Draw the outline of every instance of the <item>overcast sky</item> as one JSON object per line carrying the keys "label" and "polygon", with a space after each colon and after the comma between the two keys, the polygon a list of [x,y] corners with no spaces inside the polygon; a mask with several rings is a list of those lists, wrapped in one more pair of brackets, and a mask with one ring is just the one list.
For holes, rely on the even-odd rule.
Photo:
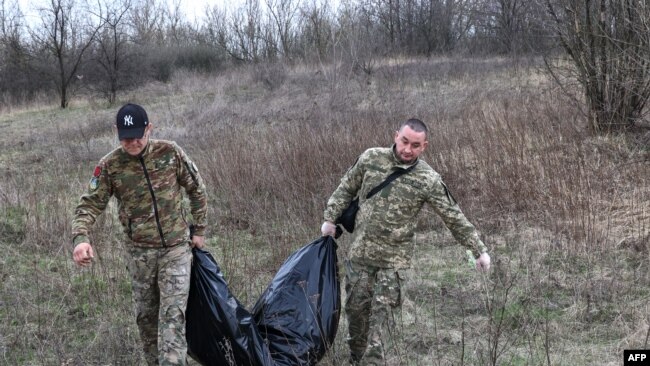
{"label": "overcast sky", "polygon": [[[188,21],[193,21],[195,18],[200,20],[205,12],[205,6],[207,5],[211,6],[216,4],[222,8],[232,8],[241,4],[245,0],[180,0],[181,4],[181,8],[185,15]],[[42,7],[44,3],[47,4],[49,0],[18,0],[20,8],[27,18],[27,24],[38,22],[38,17],[35,11],[38,7]],[[172,3],[172,0],[167,0],[171,3]]]}

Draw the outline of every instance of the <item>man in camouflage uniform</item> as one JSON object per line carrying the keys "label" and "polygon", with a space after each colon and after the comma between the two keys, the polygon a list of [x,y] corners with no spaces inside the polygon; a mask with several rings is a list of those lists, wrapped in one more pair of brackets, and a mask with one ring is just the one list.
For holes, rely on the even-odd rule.
{"label": "man in camouflage uniform", "polygon": [[[207,199],[203,182],[195,165],[180,147],[173,142],[149,139],[153,126],[148,120],[145,110],[140,105],[126,104],[118,111],[116,127],[121,146],[117,148],[101,159],[95,169],[87,191],[82,197],[76,209],[73,224],[74,261],[81,266],[89,266],[94,256],[88,233],[97,216],[103,212],[111,196],[116,197],[119,208],[119,219],[129,240],[127,247],[130,257],[129,270],[131,275],[136,317],[147,363],[151,365],[185,365],[187,349],[185,334],[185,314],[190,282],[191,258],[191,247],[203,248],[206,223]],[[182,204],[182,188],[188,194],[195,232],[191,239]]]}
{"label": "man in camouflage uniform", "polygon": [[[402,298],[400,291],[400,271],[410,266],[417,215],[425,203],[429,204],[442,219],[457,241],[473,253],[478,270],[489,270],[490,259],[485,246],[480,239],[474,226],[466,219],[438,173],[419,157],[428,144],[426,126],[421,120],[411,119],[403,123],[395,134],[393,147],[387,148],[370,148],[364,152],[342,178],[340,184],[329,199],[324,214],[325,221],[321,229],[323,235],[334,235],[336,231],[336,220],[352,200],[358,196],[360,208],[356,216],[355,235],[346,264],[346,289],[347,299],[345,308],[349,326],[348,342],[351,352],[350,364],[373,365],[382,365],[386,363],[384,344],[389,338],[394,325],[393,313],[401,308]],[[412,170],[402,175],[369,199],[365,196],[397,169],[407,169],[414,166]]]}

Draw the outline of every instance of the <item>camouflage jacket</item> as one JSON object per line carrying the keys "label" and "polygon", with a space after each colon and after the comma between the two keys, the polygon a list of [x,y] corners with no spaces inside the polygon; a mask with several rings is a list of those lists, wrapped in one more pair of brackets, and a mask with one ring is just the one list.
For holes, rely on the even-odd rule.
{"label": "camouflage jacket", "polygon": [[362,153],[356,162],[342,178],[340,184],[329,199],[324,214],[325,221],[335,222],[351,200],[358,196],[360,208],[356,218],[355,235],[350,251],[350,258],[364,264],[387,268],[406,268],[410,267],[417,215],[425,203],[429,204],[442,219],[458,242],[469,249],[477,256],[487,249],[479,237],[476,229],[466,218],[440,177],[426,162],[419,160],[412,171],[399,177],[377,194],[366,200],[367,193],[380,183],[398,167],[405,169],[409,167],[398,160],[392,148],[371,148]]}
{"label": "camouflage jacket", "polygon": [[176,143],[162,140],[150,140],[140,156],[131,156],[120,147],[114,150],[101,159],[95,170],[87,191],[81,198],[76,210],[72,226],[73,243],[89,242],[88,233],[97,216],[103,212],[111,196],[116,196],[119,208],[119,219],[127,236],[132,240],[134,246],[143,247],[153,247],[172,246],[189,241],[189,230],[182,204],[182,196],[181,187],[185,189],[190,201],[190,208],[196,230],[195,234],[201,236],[205,233],[206,223],[207,199],[203,182],[195,165]]}

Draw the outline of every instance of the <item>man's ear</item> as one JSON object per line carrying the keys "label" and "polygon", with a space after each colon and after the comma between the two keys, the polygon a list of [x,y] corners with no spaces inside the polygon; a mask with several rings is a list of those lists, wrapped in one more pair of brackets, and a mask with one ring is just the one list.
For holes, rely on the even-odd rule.
{"label": "man's ear", "polygon": [[150,136],[154,128],[152,123],[149,123],[145,129],[145,134],[149,134],[147,135]]}

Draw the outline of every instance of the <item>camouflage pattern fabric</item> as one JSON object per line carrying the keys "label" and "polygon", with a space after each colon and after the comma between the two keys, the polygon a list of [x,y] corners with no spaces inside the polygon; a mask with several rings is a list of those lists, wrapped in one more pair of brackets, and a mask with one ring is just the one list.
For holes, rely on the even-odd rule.
{"label": "camouflage pattern fabric", "polygon": [[328,201],[324,214],[325,221],[335,222],[351,200],[358,196],[360,208],[356,220],[355,235],[350,251],[350,258],[357,262],[382,268],[393,268],[397,269],[410,267],[416,221],[416,217],[425,203],[429,204],[442,219],[457,241],[470,250],[477,257],[486,250],[475,228],[466,218],[439,175],[425,162],[420,159],[412,171],[401,176],[377,194],[366,200],[367,193],[380,183],[397,168],[407,169],[410,165],[402,164],[394,153],[393,148],[372,148],[365,151],[343,177],[339,185]]}
{"label": "camouflage pattern fabric", "polygon": [[143,345],[146,360],[148,365],[185,365],[187,348],[185,333],[185,311],[187,304],[190,282],[191,260],[191,249],[189,245],[179,245],[164,249],[129,247],[130,256],[129,271],[131,275],[136,318]]}
{"label": "camouflage pattern fabric", "polygon": [[182,206],[182,187],[187,193],[190,200],[190,207],[196,230],[195,235],[204,236],[206,225],[207,199],[203,182],[194,163],[190,160],[181,148],[173,142],[151,139],[140,157],[131,156],[119,147],[101,159],[90,182],[87,192],[82,197],[76,209],[72,227],[72,232],[74,245],[83,242],[89,242],[88,233],[98,216],[106,207],[111,196],[115,196],[119,204],[119,218],[126,234],[133,241],[133,245],[141,247],[156,247],[173,246],[187,242],[189,235],[188,226]]}
{"label": "camouflage pattern fabric", "polygon": [[402,301],[400,284],[402,280],[398,272],[393,269],[388,269],[364,265],[348,260],[346,264],[346,291],[347,297],[345,309],[349,327],[349,334],[348,343],[351,353],[350,363],[356,365],[386,365],[386,351],[389,347],[385,342],[389,342],[393,338],[395,327],[395,315],[399,313]]}
{"label": "camouflage pattern fabric", "polygon": [[206,228],[207,199],[203,182],[196,166],[175,142],[152,139],[139,156],[131,156],[120,147],[114,150],[101,159],[94,172],[87,191],[82,197],[75,211],[72,227],[74,245],[84,242],[90,242],[88,234],[98,215],[103,212],[112,196],[117,199],[119,210],[119,219],[130,241],[127,246],[132,259],[129,266],[132,279],[137,321],[148,364],[153,365],[184,365],[186,360],[185,313],[189,288],[191,253],[188,223],[182,204],[182,189],[188,194],[196,235],[204,237]]}

